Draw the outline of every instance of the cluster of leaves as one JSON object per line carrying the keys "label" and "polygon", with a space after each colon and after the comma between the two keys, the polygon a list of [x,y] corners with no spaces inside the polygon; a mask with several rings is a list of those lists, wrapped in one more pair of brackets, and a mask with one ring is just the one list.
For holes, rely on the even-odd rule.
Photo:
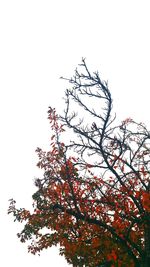
{"label": "cluster of leaves", "polygon": [[[106,83],[102,82],[97,72],[92,75],[89,71],[83,58],[81,66],[85,69],[85,73],[79,73],[77,69],[74,77],[68,80],[73,85],[72,89],[66,90],[66,109],[63,116],[58,116],[55,109],[49,108],[48,117],[53,132],[49,151],[45,152],[38,147],[37,151],[39,158],[38,167],[43,169],[44,174],[42,178],[36,179],[35,183],[37,190],[33,195],[33,212],[16,208],[15,201],[11,200],[8,212],[13,214],[18,221],[25,222],[25,226],[18,236],[22,242],[30,240],[29,251],[34,254],[54,245],[60,245],[60,254],[65,256],[66,260],[74,266],[81,266],[98,267],[102,266],[115,267],[129,266],[134,267],[147,267],[150,259],[150,181],[149,177],[150,153],[150,134],[142,123],[137,123],[129,118],[125,120],[118,126],[113,126],[116,117],[112,118],[112,101],[110,92]],[[83,119],[76,120],[80,114],[70,113],[71,100],[93,119],[86,126]],[[103,103],[101,112],[90,107],[90,101],[85,104],[84,100],[91,97]],[[64,144],[63,137],[67,129],[73,130],[74,140]]]}

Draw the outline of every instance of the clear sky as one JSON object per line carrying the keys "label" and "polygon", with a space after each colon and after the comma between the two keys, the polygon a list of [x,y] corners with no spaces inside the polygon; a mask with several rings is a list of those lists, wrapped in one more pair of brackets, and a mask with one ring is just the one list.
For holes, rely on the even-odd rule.
{"label": "clear sky", "polygon": [[150,31],[149,0],[109,0],[59,0],[52,1],[48,0],[0,0],[0,7],[0,127],[0,176],[0,239],[0,250],[1,254],[0,261],[1,266],[7,266],[24,267],[28,266],[39,267],[43,266],[64,267],[68,266],[64,259],[60,257],[57,250],[53,248],[43,252],[40,257],[31,255],[27,253],[26,245],[21,244],[15,234],[22,228],[17,223],[13,223],[11,216],[7,216],[8,199],[12,197],[16,199],[19,207],[31,207],[31,196],[34,192],[33,179],[40,174],[36,167],[37,157],[35,153],[36,147],[48,148],[50,134],[47,113],[48,106],[55,106],[60,113],[63,109],[63,96],[66,84],[58,77],[63,76],[70,77],[82,57],[86,57],[88,66],[94,71],[99,69],[102,79],[107,79],[114,101],[114,108],[120,121],[129,116],[138,121],[143,121],[150,127],[149,113],[150,91]]}

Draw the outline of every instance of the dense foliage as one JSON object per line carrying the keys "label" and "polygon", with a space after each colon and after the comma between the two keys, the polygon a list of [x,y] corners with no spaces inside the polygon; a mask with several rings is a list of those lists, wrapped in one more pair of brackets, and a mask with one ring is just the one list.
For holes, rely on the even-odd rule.
{"label": "dense foliage", "polygon": [[104,266],[127,267],[148,267],[150,263],[150,173],[150,133],[142,123],[137,123],[129,118],[125,120],[119,125],[115,125],[115,117],[112,113],[112,98],[106,82],[101,81],[98,71],[91,74],[83,58],[80,71],[76,70],[73,78],[67,79],[71,85],[71,89],[66,89],[65,100],[65,110],[63,116],[58,116],[54,108],[49,108],[48,115],[52,131],[51,142],[49,151],[45,153],[42,149],[36,148],[39,158],[38,167],[43,169],[43,177],[36,179],[35,184],[37,189],[33,196],[33,212],[23,209],[16,209],[15,200],[11,200],[8,212],[13,214],[18,221],[25,222],[22,232],[18,234],[21,242],[30,241],[28,249],[33,254],[38,253],[45,248],[58,244],[60,248],[60,254],[64,255],[67,261],[74,266],[82,266],[97,267]]}

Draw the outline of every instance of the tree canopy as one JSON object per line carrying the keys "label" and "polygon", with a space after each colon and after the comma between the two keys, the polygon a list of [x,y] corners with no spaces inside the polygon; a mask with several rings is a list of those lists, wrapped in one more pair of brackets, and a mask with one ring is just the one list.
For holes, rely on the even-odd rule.
{"label": "tree canopy", "polygon": [[36,149],[39,159],[37,166],[43,170],[43,176],[35,180],[36,191],[33,195],[33,210],[29,211],[23,208],[18,209],[14,200],[11,198],[8,213],[12,213],[17,221],[24,222],[23,230],[18,235],[21,242],[29,242],[28,251],[34,254],[54,245],[60,245],[60,252],[72,266],[107,267],[148,267],[150,262],[150,137],[150,132],[143,123],[138,123],[129,118],[116,125],[116,117],[112,109],[112,97],[107,82],[102,81],[98,72],[91,73],[84,58],[75,72],[73,78],[66,79],[71,87],[65,91],[65,109],[63,114],[58,115],[55,109],[50,107],[48,111],[48,118],[51,128],[51,141],[49,151],[44,151],[40,148]]}

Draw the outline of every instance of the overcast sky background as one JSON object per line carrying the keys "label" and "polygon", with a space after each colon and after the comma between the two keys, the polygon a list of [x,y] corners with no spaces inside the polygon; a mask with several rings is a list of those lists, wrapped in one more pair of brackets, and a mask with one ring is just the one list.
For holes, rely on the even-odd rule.
{"label": "overcast sky background", "polygon": [[44,251],[40,257],[31,255],[27,253],[26,245],[21,244],[15,235],[22,227],[13,221],[12,217],[7,215],[8,199],[15,198],[19,207],[31,207],[31,196],[34,192],[33,179],[40,174],[36,166],[37,158],[35,151],[36,147],[48,148],[50,135],[47,117],[48,106],[55,106],[60,113],[63,109],[63,97],[66,84],[58,77],[63,76],[70,77],[82,57],[86,57],[89,68],[94,71],[99,70],[102,79],[107,79],[114,101],[114,110],[117,114],[118,120],[122,120],[128,117],[144,122],[150,127],[149,113],[150,91],[150,8],[148,0],[121,0],[88,0],[59,0],[52,1],[40,0],[0,0],[0,7],[0,129],[0,164],[1,185],[0,190],[0,264],[7,266],[23,267],[28,266],[38,267],[45,266],[59,266],[64,267],[68,266],[64,259],[58,255],[58,251],[54,248]]}

